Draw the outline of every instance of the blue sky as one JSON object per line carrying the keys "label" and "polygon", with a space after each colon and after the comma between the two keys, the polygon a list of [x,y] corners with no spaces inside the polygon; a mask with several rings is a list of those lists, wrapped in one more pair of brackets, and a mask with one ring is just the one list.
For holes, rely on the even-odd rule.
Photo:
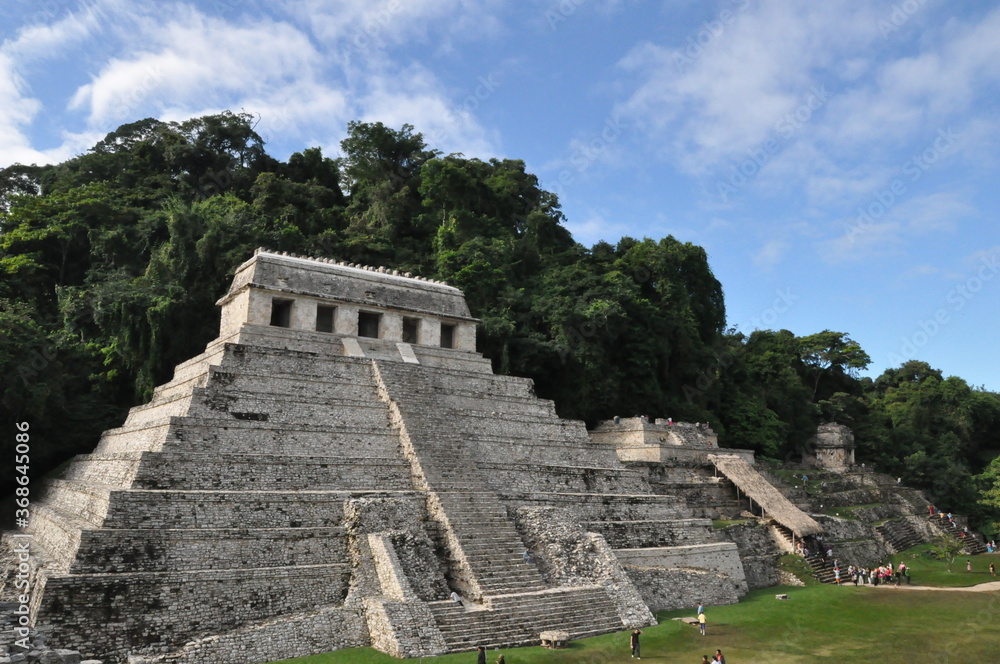
{"label": "blue sky", "polygon": [[436,149],[473,156],[523,158],[545,187],[559,194],[573,236],[587,245],[624,236],[660,238],[668,234],[704,246],[725,291],[729,322],[742,330],[783,327],[803,336],[827,328],[850,333],[873,357],[872,375],[912,357],[989,389],[999,390],[1000,236],[996,220],[1000,199],[1000,2],[746,0],[635,2],[627,0],[500,1],[420,0],[357,1],[205,0],[178,3],[143,0],[5,0],[0,9],[0,164],[57,162],[85,150],[121,123],[147,117],[176,120],[227,109],[254,113],[272,154],[280,158],[316,144],[335,157],[348,120],[412,123]]}

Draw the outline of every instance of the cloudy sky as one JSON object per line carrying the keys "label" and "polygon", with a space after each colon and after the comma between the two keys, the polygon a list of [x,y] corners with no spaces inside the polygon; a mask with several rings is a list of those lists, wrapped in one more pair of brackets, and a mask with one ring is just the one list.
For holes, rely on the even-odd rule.
{"label": "cloudy sky", "polygon": [[137,0],[3,0],[0,14],[0,164],[57,162],[85,150],[120,124],[150,116],[173,121],[230,108],[259,115],[258,129],[276,158],[316,145],[335,157],[348,120],[412,123],[435,149],[472,156],[521,158],[562,201],[571,231],[584,244],[622,237],[674,237],[703,245],[725,290],[730,323],[742,330],[785,328],[804,335],[827,328],[850,333],[873,356],[872,374],[911,358],[999,391],[1000,233],[996,220],[1000,197],[1000,2],[930,0],[739,0],[642,2],[629,0],[199,0],[188,2]]}

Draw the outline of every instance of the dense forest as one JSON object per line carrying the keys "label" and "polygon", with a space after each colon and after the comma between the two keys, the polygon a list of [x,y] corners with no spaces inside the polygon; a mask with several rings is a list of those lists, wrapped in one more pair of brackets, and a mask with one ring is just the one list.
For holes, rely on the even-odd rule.
{"label": "dense forest", "polygon": [[819,421],[842,421],[856,430],[858,459],[927,491],[943,508],[972,515],[980,529],[1000,521],[1000,397],[913,360],[874,379],[858,377],[870,358],[847,333],[824,330],[801,338],[786,330],[727,330],[723,292],[702,248],[670,237],[581,246],[567,231],[556,195],[543,190],[521,160],[479,160],[437,152],[409,125],[397,130],[375,123],[351,123],[337,160],[312,147],[281,162],[268,154],[248,115],[225,113],[176,123],[149,119],[121,126],[85,154],[53,166],[14,165],[0,171],[0,370],[2,374],[3,474],[12,477],[14,422],[29,421],[32,428],[32,475],[36,477],[93,448],[102,430],[119,425],[129,407],[148,399],[154,386],[170,379],[174,365],[200,352],[219,329],[215,301],[227,288],[234,269],[259,247],[397,268],[446,281],[464,290],[474,315],[482,319],[478,349],[492,359],[496,371],[534,378],[539,396],[554,399],[562,416],[589,421],[634,413],[712,423],[724,445],[754,449],[762,456],[797,461]]}

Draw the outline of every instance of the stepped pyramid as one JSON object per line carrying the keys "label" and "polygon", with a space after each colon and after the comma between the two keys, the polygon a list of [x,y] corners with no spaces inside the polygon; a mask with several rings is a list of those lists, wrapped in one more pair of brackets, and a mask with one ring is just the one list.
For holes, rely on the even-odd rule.
{"label": "stepped pyramid", "polygon": [[[537,644],[540,631],[560,628],[574,638],[655,624],[642,584],[660,584],[654,592],[698,593],[700,587],[667,588],[678,565],[733,600],[747,590],[735,545],[715,540],[709,519],[696,519],[678,498],[653,493],[644,473],[624,467],[613,445],[592,441],[582,423],[558,419],[552,403],[535,397],[530,379],[493,375],[489,361],[475,352],[476,324],[459,289],[389,270],[260,251],[237,269],[231,289],[222,299],[221,333],[202,354],[176,367],[172,381],[157,388],[150,403],[132,409],[122,427],[104,433],[94,453],[79,457],[32,510],[31,621],[50,630],[50,641],[112,662],[255,663],[369,644],[395,656],[412,657],[470,650],[478,646]],[[0,595],[14,595],[9,554]],[[448,599],[453,591],[465,598],[464,607]]]}

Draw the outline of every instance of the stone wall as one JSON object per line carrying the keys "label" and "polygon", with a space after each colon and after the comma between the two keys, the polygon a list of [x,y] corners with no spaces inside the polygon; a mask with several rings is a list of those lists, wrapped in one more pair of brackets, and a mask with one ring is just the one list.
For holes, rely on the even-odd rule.
{"label": "stone wall", "polygon": [[167,647],[193,639],[231,631],[250,623],[324,606],[341,605],[346,597],[351,570],[346,564],[303,567],[136,574],[60,576],[46,580],[39,616],[59,618],[51,628],[52,639],[88,653],[103,652],[121,655],[138,647]]}
{"label": "stone wall", "polygon": [[743,568],[736,545],[730,542],[715,543],[666,548],[625,549],[616,551],[616,555],[623,565],[634,567],[660,567],[668,569],[685,568],[700,569],[722,575],[729,579],[740,596],[748,590]]}
{"label": "stone wall", "polygon": [[730,576],[700,569],[682,568],[669,568],[654,566],[640,566],[627,564],[624,567],[633,583],[640,591],[643,600],[652,611],[673,610],[685,608],[693,608],[700,601],[708,605],[725,605],[738,603],[741,592]]}
{"label": "stone wall", "polygon": [[195,640],[176,651],[165,654],[134,655],[128,659],[128,664],[214,664],[240,662],[256,663],[274,661],[341,649],[362,647],[370,645],[367,625],[361,609],[354,607],[331,607],[288,616],[248,626],[223,634]]}
{"label": "stone wall", "polygon": [[748,588],[755,589],[768,587],[779,583],[778,562],[781,553],[767,527],[756,520],[743,523],[731,525],[718,531],[722,537],[736,544],[743,567]]}

